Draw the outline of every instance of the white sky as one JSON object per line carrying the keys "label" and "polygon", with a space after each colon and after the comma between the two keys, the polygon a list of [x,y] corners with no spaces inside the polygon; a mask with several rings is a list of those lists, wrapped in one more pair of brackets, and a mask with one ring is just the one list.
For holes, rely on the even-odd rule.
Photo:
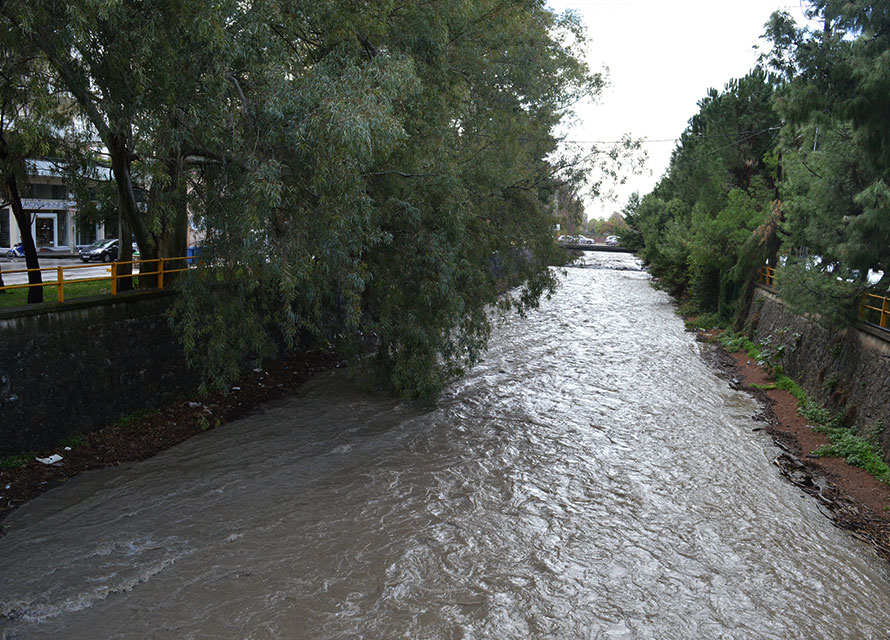
{"label": "white sky", "polygon": [[580,14],[587,28],[588,42],[587,60],[592,70],[608,67],[609,84],[597,104],[584,104],[577,107],[578,124],[569,132],[568,140],[615,141],[625,134],[650,140],[644,145],[649,157],[644,175],[628,177],[627,184],[616,188],[618,198],[615,202],[586,201],[587,218],[606,218],[623,207],[632,191],[647,194],[666,170],[675,141],[698,110],[697,103],[711,86],[722,91],[728,80],[745,75],[755,65],[758,54],[753,45],[766,46],[761,38],[764,24],[775,9],[785,10],[800,23],[804,22],[803,9],[808,3],[783,0],[549,0],[548,4],[559,13],[570,8]]}

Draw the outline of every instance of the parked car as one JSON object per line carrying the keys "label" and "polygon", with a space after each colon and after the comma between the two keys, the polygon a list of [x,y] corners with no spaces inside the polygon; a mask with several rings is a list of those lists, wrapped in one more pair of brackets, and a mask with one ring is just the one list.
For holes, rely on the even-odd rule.
{"label": "parked car", "polygon": [[101,262],[109,262],[117,259],[119,254],[119,243],[118,239],[102,239],[96,241],[80,250],[80,257],[83,262],[89,262],[93,260],[97,260]]}
{"label": "parked car", "polygon": [[577,238],[577,243],[580,244],[587,244],[591,245],[594,244],[594,240],[586,237],[580,234]]}
{"label": "parked car", "polygon": [[616,246],[620,244],[620,238],[617,236],[611,235],[613,236],[608,236],[606,239],[606,245],[611,246]]}

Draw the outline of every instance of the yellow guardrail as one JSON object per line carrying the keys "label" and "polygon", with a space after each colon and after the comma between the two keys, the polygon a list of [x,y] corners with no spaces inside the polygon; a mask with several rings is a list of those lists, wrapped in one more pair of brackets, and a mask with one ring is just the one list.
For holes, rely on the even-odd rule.
{"label": "yellow guardrail", "polygon": [[[46,272],[55,272],[56,279],[52,281],[43,281],[39,283],[12,284],[0,287],[0,291],[16,289],[25,289],[33,287],[57,286],[57,298],[60,303],[65,301],[64,289],[66,285],[97,281],[111,281],[111,295],[117,295],[119,281],[141,276],[157,275],[157,289],[163,289],[166,276],[170,274],[185,271],[199,263],[199,258],[192,256],[184,257],[157,258],[142,260],[136,260],[110,263],[108,267],[109,275],[79,278],[75,277],[65,278],[66,273],[91,268],[95,269],[96,265],[84,264],[80,265],[47,267],[32,269],[4,270],[2,275],[7,275],[15,273]],[[121,265],[139,265],[139,273],[118,273]],[[152,265],[153,271],[145,271],[143,265]],[[181,267],[175,263],[182,263]]]}
{"label": "yellow guardrail", "polygon": [[[877,295],[869,292],[864,292],[860,302],[859,313],[859,317],[862,322],[885,329],[890,328],[890,297]],[[765,266],[760,268],[759,277],[759,282],[768,286],[775,286],[776,268]]]}
{"label": "yellow guardrail", "polygon": [[890,318],[890,297],[880,296],[865,292],[863,295],[860,304],[860,319],[864,322],[877,325],[884,329],[888,328],[888,318]]}

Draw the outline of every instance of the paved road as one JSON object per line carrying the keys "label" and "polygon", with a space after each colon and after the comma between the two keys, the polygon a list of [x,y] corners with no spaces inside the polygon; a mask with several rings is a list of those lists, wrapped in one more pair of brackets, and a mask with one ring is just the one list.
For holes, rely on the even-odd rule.
{"label": "paved road", "polygon": [[[110,263],[90,263],[86,264],[76,258],[61,259],[57,258],[47,258],[41,257],[39,262],[44,281],[55,281],[57,277],[56,267],[60,266],[65,267],[64,274],[65,281],[106,276],[110,275]],[[27,282],[26,266],[24,260],[12,262],[4,258],[0,262],[2,273],[4,285],[23,284]]]}

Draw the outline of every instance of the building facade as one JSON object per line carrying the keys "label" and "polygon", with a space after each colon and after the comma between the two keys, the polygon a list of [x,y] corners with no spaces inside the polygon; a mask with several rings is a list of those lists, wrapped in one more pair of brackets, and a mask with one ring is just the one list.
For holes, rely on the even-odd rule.
{"label": "building facade", "polygon": [[[75,252],[79,246],[88,245],[98,238],[105,238],[105,230],[102,224],[77,224],[77,206],[54,163],[44,160],[28,161],[28,181],[20,187],[23,207],[30,220],[32,236],[39,251]],[[7,250],[21,241],[21,234],[10,206],[0,207],[0,248]]]}

